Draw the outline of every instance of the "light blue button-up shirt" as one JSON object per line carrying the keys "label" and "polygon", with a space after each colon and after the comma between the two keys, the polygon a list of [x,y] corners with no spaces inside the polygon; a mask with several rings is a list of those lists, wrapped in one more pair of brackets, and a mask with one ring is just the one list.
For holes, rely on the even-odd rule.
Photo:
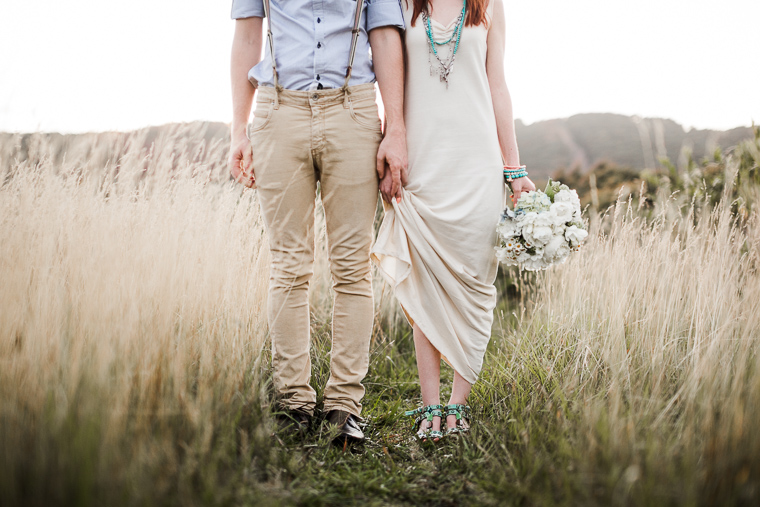
{"label": "light blue button-up shirt", "polygon": [[[343,87],[349,58],[356,7],[356,0],[270,0],[270,21],[275,47],[275,57],[279,83],[284,89],[303,90]],[[378,27],[393,26],[404,29],[404,22],[400,0],[365,0],[364,10],[350,84],[355,85],[374,82],[375,77],[369,51],[368,31]],[[263,60],[249,71],[248,76],[252,83],[262,86],[274,86],[268,40]],[[233,0],[231,18],[236,19],[254,17],[264,17],[263,0]]]}

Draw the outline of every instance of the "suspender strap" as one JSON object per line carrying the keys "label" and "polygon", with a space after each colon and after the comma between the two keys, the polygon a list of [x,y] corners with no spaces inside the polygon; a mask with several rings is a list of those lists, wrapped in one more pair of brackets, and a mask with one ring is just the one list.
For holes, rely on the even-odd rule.
{"label": "suspender strap", "polygon": [[[358,38],[360,33],[360,26],[364,2],[364,0],[356,0],[356,8],[352,33],[352,40],[346,76],[343,88],[346,92],[348,89],[349,83],[358,42]],[[267,20],[267,36],[269,44],[273,75],[273,80],[275,88],[278,93],[281,89],[279,83],[276,65],[274,43],[271,28],[272,26],[270,12],[270,0],[263,0],[264,13]]]}
{"label": "suspender strap", "polygon": [[353,64],[357,47],[358,39],[360,31],[360,25],[363,8],[364,0],[356,0],[357,5],[356,9],[352,34],[352,40],[348,64],[344,86],[344,89],[347,90],[349,85]]}
{"label": "suspender strap", "polygon": [[275,54],[273,38],[271,29],[272,23],[270,12],[270,0],[263,0],[263,4],[265,16],[267,19],[267,36],[269,44],[271,61],[272,63],[273,79],[274,87],[278,93],[281,89],[279,84],[275,58]]}

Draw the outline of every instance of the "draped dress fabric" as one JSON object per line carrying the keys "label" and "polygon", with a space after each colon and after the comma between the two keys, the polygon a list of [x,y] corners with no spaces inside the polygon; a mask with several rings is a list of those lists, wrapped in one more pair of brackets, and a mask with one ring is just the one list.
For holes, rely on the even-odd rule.
{"label": "draped dress fabric", "polygon": [[[494,282],[497,271],[495,228],[506,203],[506,190],[502,173],[502,162],[490,89],[486,72],[487,30],[484,26],[464,27],[448,87],[430,72],[427,35],[421,18],[411,27],[411,6],[405,10],[405,48],[406,56],[405,113],[409,161],[408,180],[400,203],[384,204],[385,214],[371,256],[392,288],[410,323],[417,324],[448,363],[468,382],[473,383],[478,379],[491,333],[496,297]],[[448,39],[456,28],[453,20],[447,27],[431,19],[435,39],[442,42]]]}

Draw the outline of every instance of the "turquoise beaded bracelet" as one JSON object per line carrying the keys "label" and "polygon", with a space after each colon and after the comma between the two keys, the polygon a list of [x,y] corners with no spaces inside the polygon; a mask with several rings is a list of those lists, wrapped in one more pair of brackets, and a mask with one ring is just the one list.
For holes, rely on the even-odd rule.
{"label": "turquoise beaded bracelet", "polygon": [[528,173],[527,174],[526,166],[505,166],[503,171],[506,181],[510,182],[517,178],[527,177]]}

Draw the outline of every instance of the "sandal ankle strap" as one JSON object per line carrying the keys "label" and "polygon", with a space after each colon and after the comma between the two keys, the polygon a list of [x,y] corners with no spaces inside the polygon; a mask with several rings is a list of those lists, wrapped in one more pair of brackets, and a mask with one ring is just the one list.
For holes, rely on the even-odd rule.
{"label": "sandal ankle strap", "polygon": [[439,405],[429,405],[420,407],[416,409],[410,411],[406,411],[404,415],[407,416],[413,416],[433,411],[437,411],[440,412],[444,409],[443,405],[437,404]]}
{"label": "sandal ankle strap", "polygon": [[423,406],[411,411],[406,411],[404,416],[415,417],[414,425],[418,425],[423,420],[432,421],[434,417],[443,417],[443,412],[444,406],[439,404],[435,405],[431,405]]}
{"label": "sandal ankle strap", "polygon": [[452,415],[456,416],[457,420],[464,418],[470,420],[470,406],[463,404],[449,404],[444,407],[447,416]]}

